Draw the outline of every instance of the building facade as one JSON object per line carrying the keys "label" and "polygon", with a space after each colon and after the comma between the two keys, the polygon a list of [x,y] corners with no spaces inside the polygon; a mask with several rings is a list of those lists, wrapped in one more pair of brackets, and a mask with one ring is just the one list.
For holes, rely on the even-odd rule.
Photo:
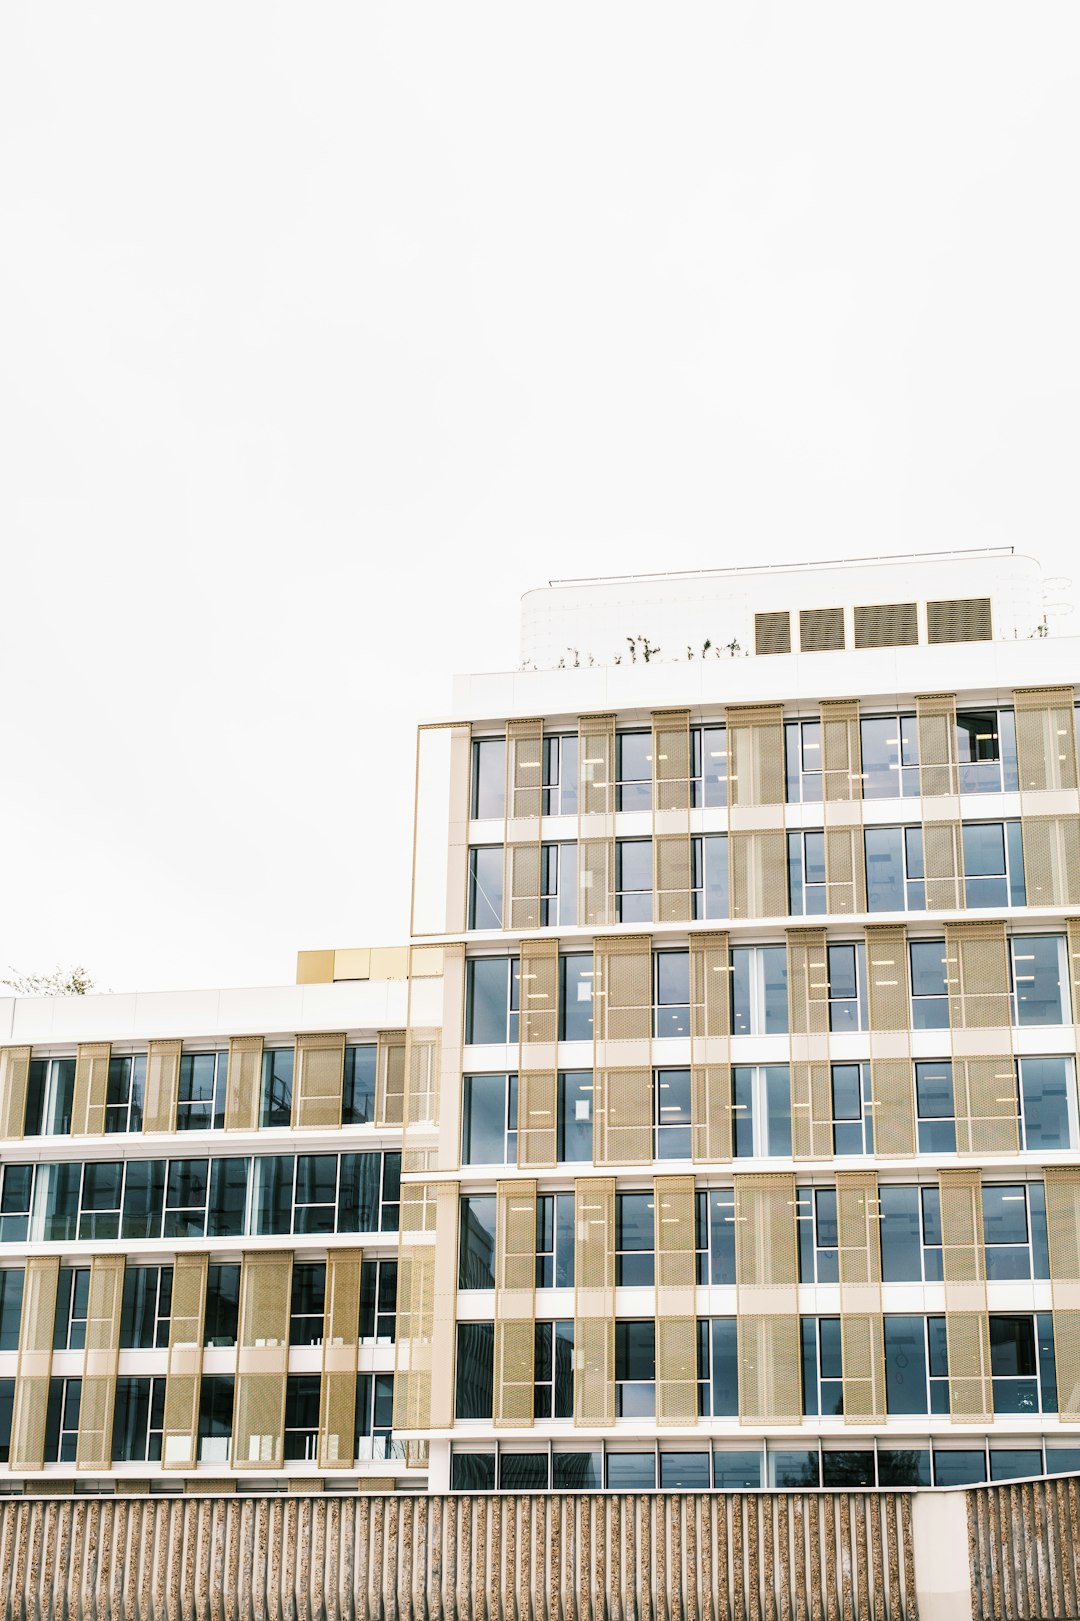
{"label": "building facade", "polygon": [[1039,569],[1026,558],[976,555],[553,587],[525,598],[522,670],[460,679],[451,718],[418,732],[411,944],[399,951],[303,951],[296,986],[274,990],[0,1002],[0,1424],[8,1492],[239,1491],[593,1492],[914,1491],[1080,1471],[1080,1144],[1076,1065],[1080,999],[1079,640],[1045,634]]}

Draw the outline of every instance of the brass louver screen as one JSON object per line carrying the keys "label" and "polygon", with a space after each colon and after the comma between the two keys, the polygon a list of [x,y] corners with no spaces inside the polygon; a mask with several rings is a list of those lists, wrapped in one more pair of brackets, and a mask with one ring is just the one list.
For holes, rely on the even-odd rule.
{"label": "brass louver screen", "polygon": [[[507,822],[538,821],[541,815],[543,776],[543,723],[541,719],[508,721],[506,745],[507,781],[505,804]],[[538,827],[534,837],[539,838]]]}
{"label": "brass louver screen", "polygon": [[734,807],[780,806],[786,801],[783,710],[781,705],[764,704],[728,708],[726,713],[729,759],[729,803]]}
{"label": "brass louver screen", "polygon": [[801,610],[799,615],[800,627],[800,648],[803,653],[843,649],[845,645],[844,611],[842,607]]}
{"label": "brass louver screen", "polygon": [[493,1423],[497,1426],[529,1426],[533,1423],[537,1193],[535,1181],[497,1182],[496,1187],[496,1278],[494,1360]]}
{"label": "brass louver screen", "polygon": [[857,700],[822,701],[820,707],[821,723],[823,800],[826,805],[862,800],[860,720],[860,706]]}
{"label": "brass louver screen", "polygon": [[731,1067],[727,1064],[694,1064],[691,1071],[692,1151],[695,1162],[718,1163],[729,1162],[732,1158],[732,1092]]}
{"label": "brass louver screen", "polygon": [[731,917],[738,920],[786,917],[788,913],[786,843],[783,829],[754,831],[731,831],[728,842],[730,881]]}
{"label": "brass louver screen", "polygon": [[957,821],[924,822],[923,832],[926,902],[927,910],[955,910],[964,908],[963,852],[961,824]]}
{"label": "brass louver screen", "polygon": [[[541,846],[538,836],[536,843],[507,844],[505,858],[506,863],[504,917],[505,925],[514,931],[540,928]],[[537,835],[541,825],[536,823]]]}
{"label": "brass louver screen", "polygon": [[1077,789],[1077,756],[1074,711],[1075,695],[1072,687],[1018,690],[1014,695],[1017,757],[1021,794]]}
{"label": "brass louver screen", "polygon": [[950,1026],[954,1030],[1000,1030],[1008,1033],[1011,1023],[1010,984],[1008,945],[1005,922],[988,921],[945,924],[946,981],[949,995]]}
{"label": "brass louver screen", "polygon": [[379,1031],[377,1038],[375,1124],[382,1126],[401,1126],[404,1120],[404,1101],[406,1070],[406,1032],[399,1030]]}
{"label": "brass louver screen", "polygon": [[108,1469],[111,1463],[113,1420],[119,1347],[124,1268],[124,1256],[98,1256],[91,1260],[84,1359],[76,1458],[78,1469]]}
{"label": "brass louver screen", "polygon": [[423,1141],[424,1133],[409,1130],[434,1125],[439,1121],[442,1031],[439,1027],[424,1028],[410,1026],[406,1033],[405,1054],[406,1097],[403,1110],[407,1141],[411,1147],[418,1136]]}
{"label": "brass louver screen", "polygon": [[579,717],[578,765],[579,777],[579,816],[613,816],[615,807],[615,717],[611,714]]}
{"label": "brass louver screen", "polygon": [[1049,1255],[1053,1294],[1054,1335],[1058,1397],[1058,1416],[1061,1422],[1072,1424],[1080,1422],[1080,1166],[1046,1167],[1044,1173]]}
{"label": "brass louver screen", "polygon": [[293,1126],[302,1129],[322,1129],[337,1128],[341,1126],[345,1040],[345,1034],[298,1035],[295,1045],[295,1068],[293,1102]]}
{"label": "brass louver screen", "polygon": [[802,1406],[796,1224],[795,1219],[795,1180],[793,1174],[752,1174],[735,1177],[736,1264],[738,1315],[739,1403],[740,1423],[800,1423]]}
{"label": "brass louver screen", "polygon": [[433,1331],[435,1291],[435,1244],[408,1244],[403,1241],[399,1247],[398,1296],[393,1404],[393,1429],[407,1431],[431,1428],[431,1348]]}
{"label": "brass louver screen", "polygon": [[884,1157],[905,1157],[916,1153],[913,1070],[910,1058],[890,1058],[884,1057],[871,1060],[871,1090],[874,1109],[874,1132],[877,1152]]}
{"label": "brass louver screen", "polygon": [[261,1074],[263,1044],[261,1036],[230,1038],[227,1077],[225,1129],[253,1130],[258,1128],[260,1113]]}
{"label": "brass louver screen", "polygon": [[941,1219],[951,1419],[954,1423],[989,1422],[993,1412],[983,1241],[981,1180],[978,1170],[940,1172]]}
{"label": "brass louver screen", "polygon": [[614,1345],[615,1310],[615,1180],[590,1178],[575,1182],[574,1424],[578,1426],[611,1425],[615,1418]]}
{"label": "brass louver screen", "polygon": [[652,941],[650,936],[622,936],[597,939],[594,943],[594,1034],[596,1042],[650,1042],[652,1022]]}
{"label": "brass louver screen", "polygon": [[1080,918],[1070,918],[1066,920],[1068,965],[1072,1003],[1071,1019],[1076,1024],[1080,1024]]}
{"label": "brass louver screen", "polygon": [[952,796],[958,794],[958,763],[955,695],[936,694],[915,697],[920,767],[920,786],[923,797]]}
{"label": "brass louver screen", "polygon": [[111,1048],[109,1043],[90,1043],[78,1045],[72,1106],[71,1135],[100,1135],[104,1133],[108,1075]]}
{"label": "brass louver screen", "polygon": [[607,838],[579,839],[578,852],[579,904],[578,909],[579,922],[585,927],[609,927],[614,921],[614,841]]}
{"label": "brass louver screen", "polygon": [[433,1310],[430,1349],[430,1400],[429,1423],[432,1428],[450,1428],[454,1421],[454,1374],[459,1242],[459,1190],[456,1182],[444,1181],[436,1185],[436,1218],[433,1287]]}
{"label": "brass louver screen", "polygon": [[870,1030],[875,1033],[898,1032],[909,1033],[911,1023],[911,1009],[906,935],[903,925],[866,925],[865,932],[868,979],[868,1011]]}
{"label": "brass louver screen", "polygon": [[182,1044],[179,1040],[151,1041],[148,1046],[142,1128],[144,1132],[169,1132],[175,1129],[175,1115]]}
{"label": "brass louver screen", "polygon": [[1010,982],[1007,936],[1004,922],[946,924],[945,956],[953,1055],[953,1083],[958,1153],[1016,1153],[1019,1148],[1017,1090],[1012,1046]]}
{"label": "brass louver screen", "polygon": [[886,1413],[879,1226],[880,1209],[875,1172],[840,1172],[836,1173],[839,1271],[841,1290],[841,1339],[845,1423],[854,1424],[885,1421]]}
{"label": "brass louver screen", "polygon": [[1033,906],[1070,906],[1080,904],[1080,817],[1071,815],[1055,816],[1030,816],[1022,815],[1022,834],[1027,904]]}
{"label": "brass louver screen", "polygon": [[927,639],[930,644],[992,640],[992,615],[990,598],[933,601],[927,602]]}
{"label": "brass louver screen", "polygon": [[291,1293],[292,1255],[288,1252],[249,1252],[244,1255],[241,1276],[233,1452],[233,1468],[282,1468],[283,1461],[284,1421]]}
{"label": "brass louver screen", "polygon": [[205,1300],[208,1260],[207,1254],[179,1254],[174,1259],[167,1380],[166,1387],[162,1463],[164,1468],[190,1468],[196,1463],[199,1399],[203,1352]]}
{"label": "brass louver screen", "polygon": [[793,1035],[817,1034],[827,1035],[829,1028],[829,992],[826,938],[823,928],[788,929],[786,936],[788,975],[789,1027]]}
{"label": "brass louver screen", "polygon": [[654,1207],[656,1242],[656,1411],[658,1423],[695,1424],[697,1417],[697,1340],[695,1302],[696,1268],[695,1182],[693,1176],[665,1176],[654,1179]]}
{"label": "brass louver screen", "polygon": [[855,648],[869,648],[914,645],[918,643],[918,610],[915,602],[855,606],[854,611]]}
{"label": "brass louver screen", "polygon": [[906,931],[902,925],[868,925],[865,930],[867,973],[867,996],[871,1059],[871,1089],[874,1112],[874,1138],[877,1152],[886,1157],[902,1157],[916,1153],[914,1074],[911,1059],[911,1005]]}
{"label": "brass louver screen", "polygon": [[689,956],[691,1011],[691,1105],[693,1158],[699,1162],[726,1162],[732,1158],[732,1103],[730,1057],[731,998],[730,941],[726,931],[691,934]]}
{"label": "brass louver screen", "polygon": [[[730,937],[726,931],[691,934],[689,946],[691,997],[691,1029],[695,1059],[699,1053],[699,1043],[718,1040],[726,1041],[730,1035],[731,976],[730,961]],[[707,1048],[703,1056],[712,1056]]]}
{"label": "brass louver screen", "polygon": [[758,656],[783,654],[791,652],[791,620],[789,611],[756,613],[754,617],[755,635],[755,651]]}
{"label": "brass louver screen", "polygon": [[43,1464],[48,1396],[52,1357],[59,1263],[57,1256],[31,1257],[26,1260],[8,1467],[13,1470],[40,1470]]}
{"label": "brass louver screen", "polygon": [[662,923],[690,921],[692,908],[691,883],[691,845],[689,831],[685,834],[655,835],[653,842],[654,864],[654,886],[656,898],[656,920]]}
{"label": "brass louver screen", "polygon": [[362,1251],[352,1250],[329,1251],[327,1256],[318,1447],[318,1466],[324,1469],[349,1468],[353,1463]]}
{"label": "brass louver screen", "polygon": [[691,751],[689,710],[654,712],[652,716],[652,749],[654,780],[653,805],[655,812],[689,812],[691,795]]}
{"label": "brass louver screen", "polygon": [[600,1166],[640,1164],[650,1164],[653,1158],[652,1141],[652,1068],[596,1068],[593,1074],[594,1098],[594,1163]]}
{"label": "brass louver screen", "polygon": [[520,1043],[523,1047],[556,1043],[558,1031],[559,964],[559,944],[556,938],[531,940],[522,939],[520,949]]}
{"label": "brass louver screen", "polygon": [[557,1162],[557,1072],[553,1070],[534,1070],[520,1069],[518,1080],[518,1165],[522,1168],[553,1168]]}
{"label": "brass louver screen", "polygon": [[867,911],[863,837],[862,825],[837,827],[826,827],[824,832],[827,912],[831,915],[849,916]]}
{"label": "brass louver screen", "polygon": [[24,1133],[31,1048],[27,1046],[0,1048],[0,1134],[5,1139],[21,1138]]}
{"label": "brass louver screen", "polygon": [[953,1079],[957,1150],[960,1154],[1011,1154],[1019,1151],[1015,1063],[1010,1053],[993,1056],[953,1058]]}
{"label": "brass louver screen", "polygon": [[833,1155],[833,1133],[830,1065],[826,1060],[791,1063],[792,1127],[793,1156],[798,1159],[812,1158],[827,1159]]}

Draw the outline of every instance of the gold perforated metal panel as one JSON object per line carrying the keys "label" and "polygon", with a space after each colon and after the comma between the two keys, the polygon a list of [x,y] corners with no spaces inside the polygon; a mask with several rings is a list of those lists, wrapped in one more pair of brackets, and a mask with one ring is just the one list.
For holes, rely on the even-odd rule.
{"label": "gold perforated metal panel", "polygon": [[24,1136],[29,1068],[32,1049],[28,1046],[0,1048],[0,1136],[7,1140]]}
{"label": "gold perforated metal panel", "polygon": [[821,722],[823,799],[826,806],[837,802],[856,801],[862,798],[860,723],[860,702],[856,700],[821,701]]}
{"label": "gold perforated metal panel", "polygon": [[866,911],[867,907],[862,824],[856,826],[826,827],[824,833],[827,911],[831,915],[849,916]]}
{"label": "gold perforated metal panel", "polygon": [[1011,1053],[991,1056],[959,1057],[953,1056],[953,1082],[957,1151],[962,1154],[1011,1154],[1019,1151],[1017,1093],[1015,1067]]}
{"label": "gold perforated metal panel", "polygon": [[1077,756],[1074,719],[1074,691],[1072,687],[1020,689],[1014,695],[1017,756],[1021,794],[1077,789]]}
{"label": "gold perforated metal panel", "polygon": [[109,1469],[111,1461],[113,1417],[119,1348],[124,1269],[124,1256],[98,1256],[91,1263],[76,1461],[78,1469]]}
{"label": "gold perforated metal panel", "polygon": [[941,1217],[951,1418],[954,1423],[989,1422],[993,1410],[982,1219],[982,1195],[979,1171],[941,1171],[940,1176]]}
{"label": "gold perforated metal panel", "polygon": [[71,1135],[100,1135],[104,1133],[108,1075],[111,1047],[109,1043],[86,1043],[78,1046],[77,1051],[72,1108]]}
{"label": "gold perforated metal panel", "polygon": [[910,1053],[911,1004],[906,933],[902,925],[868,925],[865,930],[867,971],[867,995],[871,1058],[871,1090],[874,1109],[875,1146],[879,1155],[890,1157],[913,1155],[917,1146],[914,1098],[914,1075]]}
{"label": "gold perforated metal panel", "polygon": [[833,1152],[833,1137],[831,1083],[831,1067],[827,1061],[792,1062],[790,1068],[793,1157],[798,1158],[831,1159]]}
{"label": "gold perforated metal panel", "polygon": [[934,694],[916,697],[917,728],[919,748],[921,794],[925,797],[953,796],[959,792],[955,694]]}
{"label": "gold perforated metal panel", "polygon": [[628,936],[598,938],[594,943],[594,1037],[596,1042],[650,1042],[652,1022],[652,938],[644,935]]}
{"label": "gold perforated metal panel", "polygon": [[886,1416],[879,1224],[880,1210],[875,1172],[838,1172],[836,1177],[841,1320],[842,1363],[845,1423],[854,1424],[884,1421]]}
{"label": "gold perforated metal panel", "polygon": [[916,602],[864,605],[854,607],[855,648],[889,647],[918,644],[918,615]]}
{"label": "gold perforated metal panel", "polygon": [[594,1069],[594,1162],[597,1166],[647,1164],[653,1160],[652,1132],[653,1122],[652,1069],[646,1068],[624,1068]]}
{"label": "gold perforated metal panel", "polygon": [[406,1032],[401,1030],[378,1031],[377,1042],[376,1092],[375,1112],[376,1124],[382,1126],[399,1126],[403,1124],[406,1069]]}
{"label": "gold perforated metal panel", "polygon": [[946,923],[946,980],[949,996],[950,1025],[953,1030],[992,1030],[1008,1032],[1011,1024],[1010,983],[1008,945],[1005,921]]}
{"label": "gold perforated metal panel", "polygon": [[206,1284],[209,1258],[207,1254],[178,1254],[174,1260],[162,1458],[162,1468],[190,1468],[196,1463],[200,1382],[202,1371]]}
{"label": "gold perforated metal panel", "polygon": [[[1067,937],[1068,966],[1072,1003],[1071,1019],[1075,1023],[1080,1024],[1080,918],[1066,919]],[[1067,1012],[1066,1023],[1070,1019]]]}
{"label": "gold perforated metal panel", "polygon": [[874,1136],[877,1153],[883,1157],[905,1157],[916,1153],[916,1132],[913,1066],[910,1058],[876,1058],[871,1059],[871,1092],[874,1109]]}
{"label": "gold perforated metal panel", "polygon": [[842,607],[801,610],[799,614],[800,628],[800,651],[805,652],[840,650],[845,647],[845,634],[844,611]]}
{"label": "gold perforated metal panel", "polygon": [[652,716],[652,746],[654,781],[653,810],[662,812],[690,811],[691,752],[689,710],[655,711]]}
{"label": "gold perforated metal panel", "polygon": [[926,602],[928,639],[931,644],[955,642],[988,641],[992,639],[991,598],[976,598]]}
{"label": "gold perforated metal panel", "polygon": [[607,838],[585,838],[578,841],[579,922],[585,927],[609,927],[614,921],[614,841]]}
{"label": "gold perforated metal panel", "polygon": [[695,1184],[693,1176],[664,1176],[654,1179],[654,1200],[656,1263],[656,1416],[659,1423],[695,1424],[697,1417],[696,1263]]}
{"label": "gold perforated metal panel", "polygon": [[607,1178],[582,1178],[575,1181],[575,1242],[574,1421],[576,1426],[611,1425],[615,1418],[614,1351],[615,1306],[615,1181]]}
{"label": "gold perforated metal panel", "polygon": [[923,832],[926,902],[927,910],[955,910],[964,908],[965,898],[963,875],[963,856],[961,823],[944,820],[924,823]]}
{"label": "gold perforated metal panel", "polygon": [[260,1113],[261,1074],[263,1044],[261,1036],[230,1038],[227,1077],[225,1125],[226,1130],[253,1130],[258,1128]]}
{"label": "gold perforated metal panel", "polygon": [[801,1423],[801,1362],[798,1308],[798,1274],[794,1175],[779,1173],[754,1173],[735,1177],[735,1215],[740,1423]]}
{"label": "gold perforated metal panel", "polygon": [[429,1429],[431,1421],[431,1347],[434,1316],[435,1284],[435,1247],[433,1243],[407,1243],[403,1228],[399,1257],[393,1412],[393,1429],[403,1431]]}
{"label": "gold perforated metal panel", "polygon": [[786,844],[783,829],[752,831],[731,831],[728,841],[731,915],[733,919],[741,920],[786,917],[788,913]]}
{"label": "gold perforated metal panel", "polygon": [[521,1069],[518,1078],[518,1166],[524,1168],[552,1168],[557,1162],[557,1072],[553,1070],[538,1071]]}
{"label": "gold perforated metal panel", "polygon": [[736,807],[783,805],[785,798],[783,710],[781,705],[728,706],[726,714],[729,760],[729,803]]}
{"label": "gold perforated metal panel", "polygon": [[293,1100],[293,1127],[303,1129],[339,1128],[341,1124],[345,1039],[344,1033],[301,1035],[296,1037]]}
{"label": "gold perforated metal panel", "polygon": [[[536,843],[508,844],[505,849],[505,883],[504,924],[514,931],[540,928],[541,846],[538,836]],[[541,823],[536,822],[537,834]]]}
{"label": "gold perforated metal panel", "polygon": [[57,1256],[30,1256],[26,1260],[10,1444],[9,1464],[10,1470],[40,1470],[43,1463],[48,1395],[52,1356],[59,1262]]}
{"label": "gold perforated metal panel", "polygon": [[506,745],[507,781],[505,805],[507,821],[538,820],[542,813],[543,722],[540,718],[508,721]]}
{"label": "gold perforated metal panel", "polygon": [[701,1043],[728,1039],[730,1035],[731,972],[730,965],[730,937],[726,931],[691,934],[689,945],[691,1000],[691,1029],[695,1060],[701,1054],[708,1057],[708,1050],[700,1047]]}
{"label": "gold perforated metal panel", "polygon": [[653,841],[654,869],[654,885],[656,901],[655,915],[658,922],[665,923],[690,921],[692,909],[691,884],[691,844],[689,830],[684,834],[655,834]]}
{"label": "gold perforated metal panel", "polygon": [[731,1067],[727,1064],[694,1064],[691,1070],[692,1147],[694,1161],[701,1163],[723,1163],[732,1160],[732,1092]]}
{"label": "gold perforated metal panel", "polygon": [[868,1014],[870,1030],[874,1033],[910,1032],[911,1009],[906,933],[903,926],[885,925],[866,925],[865,932],[868,984]]}
{"label": "gold perforated metal panel", "polygon": [[406,1033],[405,1052],[405,1098],[403,1109],[406,1142],[411,1148],[417,1139],[426,1139],[422,1128],[434,1126],[439,1121],[442,1031],[438,1027],[422,1028],[410,1026]]}
{"label": "gold perforated metal panel", "polygon": [[533,1423],[537,1191],[535,1181],[501,1181],[496,1184],[496,1270],[493,1423],[497,1426],[529,1426]]}
{"label": "gold perforated metal panel", "polygon": [[579,781],[579,816],[612,816],[615,808],[615,716],[609,715],[580,716],[578,761]]}
{"label": "gold perforated metal panel", "polygon": [[1025,813],[1021,817],[1027,904],[1031,906],[1070,906],[1080,904],[1080,817],[1072,815],[1052,816],[1031,816]]}
{"label": "gold perforated metal panel", "polygon": [[558,1031],[559,965],[559,941],[554,938],[522,939],[520,947],[520,1044],[525,1047],[556,1043]]}
{"label": "gold perforated metal panel", "polygon": [[346,1468],[352,1466],[355,1434],[355,1410],[362,1252],[355,1250],[330,1250],[327,1255],[318,1446],[318,1466],[323,1469]]}
{"label": "gold perforated metal panel", "polygon": [[459,1188],[455,1182],[446,1181],[436,1184],[436,1215],[433,1288],[433,1310],[430,1349],[430,1427],[449,1428],[454,1424],[454,1373],[456,1342],[457,1288],[459,1247]]}
{"label": "gold perforated metal panel", "polygon": [[142,1128],[144,1132],[169,1132],[175,1129],[175,1114],[182,1044],[178,1039],[149,1042],[147,1056]]}
{"label": "gold perforated metal panel", "polygon": [[292,1254],[280,1252],[246,1252],[242,1263],[232,1459],[233,1468],[282,1468],[292,1269]]}
{"label": "gold perforated metal panel", "polygon": [[1080,1166],[1046,1167],[1044,1174],[1049,1256],[1053,1295],[1054,1335],[1059,1418],[1063,1423],[1080,1423]]}
{"label": "gold perforated metal panel", "polygon": [[826,936],[823,928],[797,928],[786,930],[788,977],[789,1029],[793,1035],[827,1034],[829,1030],[829,993]]}
{"label": "gold perforated metal panel", "polygon": [[791,652],[791,620],[790,611],[756,613],[754,617],[755,629],[755,652],[757,656],[782,654]]}

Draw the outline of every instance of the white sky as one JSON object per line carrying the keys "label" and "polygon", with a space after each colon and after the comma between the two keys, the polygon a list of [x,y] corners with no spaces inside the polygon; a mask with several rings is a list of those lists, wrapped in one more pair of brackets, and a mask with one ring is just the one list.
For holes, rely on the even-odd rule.
{"label": "white sky", "polygon": [[448,707],[450,670],[513,667],[520,593],[550,577],[1003,543],[1040,555],[1052,574],[1073,571],[1080,502],[1080,9],[1074,4],[609,4],[273,4],[7,0],[0,15],[0,713],[5,769],[0,814],[0,972],[83,962],[106,989],[291,981],[297,947],[398,941],[406,931],[414,724]]}

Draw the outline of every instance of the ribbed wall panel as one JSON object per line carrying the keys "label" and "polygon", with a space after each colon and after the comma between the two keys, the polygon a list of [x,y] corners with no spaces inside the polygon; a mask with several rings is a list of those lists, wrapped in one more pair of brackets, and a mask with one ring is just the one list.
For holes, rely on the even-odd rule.
{"label": "ribbed wall panel", "polygon": [[52,1357],[59,1262],[56,1256],[29,1256],[26,1261],[10,1444],[9,1467],[13,1470],[38,1470],[43,1466],[46,1416]]}
{"label": "ribbed wall panel", "polygon": [[262,1036],[230,1038],[227,1077],[225,1128],[249,1131],[259,1126],[261,1093]]}
{"label": "ribbed wall panel", "polygon": [[916,696],[917,729],[919,749],[921,794],[925,798],[955,797],[959,791],[955,696],[950,694]]}
{"label": "ribbed wall panel", "polygon": [[302,1034],[296,1037],[293,1097],[293,1127],[301,1129],[335,1129],[341,1126],[345,1041],[345,1034]]}
{"label": "ribbed wall panel", "polygon": [[531,1426],[533,1415],[537,1189],[535,1181],[517,1180],[496,1182],[496,1246],[495,1337],[493,1421],[496,1426]]}
{"label": "ribbed wall panel", "polygon": [[575,1185],[574,1413],[575,1426],[609,1425],[615,1421],[614,1358],[615,1292],[615,1183],[613,1178],[579,1178]]}
{"label": "ribbed wall panel", "polygon": [[[354,1494],[0,1500],[0,1604],[4,1614],[36,1621],[122,1616],[131,1621],[373,1621],[393,1617],[398,1621],[597,1621],[601,1616],[672,1621],[789,1621],[859,1615],[881,1621],[917,1621],[910,1495],[879,1493],[369,1495],[369,1489]],[[1000,1497],[1006,1517],[1014,1500],[1022,1509],[1000,1545],[1021,1575],[1028,1570],[1025,1549],[1047,1546],[1049,1554],[1031,1562],[1067,1584],[1068,1601],[1012,1613],[1071,1613],[1075,1588],[1065,1537],[1075,1518],[1075,1482],[970,1492],[968,1504]],[[996,1557],[988,1528],[971,1540],[972,1556]],[[978,1621],[1006,1612],[983,1609]]]}
{"label": "ribbed wall panel", "polygon": [[72,1104],[71,1135],[100,1135],[104,1133],[108,1075],[111,1047],[109,1043],[82,1043],[77,1048],[76,1064]]}
{"label": "ribbed wall panel", "polygon": [[281,1468],[283,1460],[284,1422],[293,1257],[291,1252],[248,1252],[244,1255],[241,1274],[240,1302],[232,1460],[234,1469]]}
{"label": "ribbed wall panel", "polygon": [[788,913],[786,840],[783,830],[740,831],[732,829],[728,840],[731,917],[737,920],[785,917]]}
{"label": "ribbed wall panel", "polygon": [[353,1463],[362,1251],[357,1250],[330,1250],[327,1255],[318,1444],[318,1466],[323,1469],[348,1468]]}
{"label": "ribbed wall panel", "polygon": [[110,1468],[113,1419],[120,1337],[120,1326],[125,1257],[95,1255],[91,1262],[83,1371],[76,1459],[78,1468],[100,1470]]}
{"label": "ribbed wall panel", "polygon": [[6,1140],[21,1138],[24,1134],[29,1070],[32,1049],[28,1046],[0,1047],[0,1135]]}
{"label": "ribbed wall panel", "polygon": [[175,1128],[176,1106],[182,1043],[178,1040],[159,1040],[148,1043],[142,1126],[143,1132],[172,1132]]}
{"label": "ribbed wall panel", "polygon": [[993,1413],[985,1259],[983,1239],[981,1178],[978,1170],[942,1171],[939,1175],[951,1418],[954,1423],[990,1423]]}
{"label": "ribbed wall panel", "polygon": [[164,1468],[190,1468],[197,1460],[197,1443],[199,1396],[203,1354],[206,1286],[209,1258],[207,1254],[178,1254],[174,1261],[168,1360],[165,1403],[162,1464]]}

